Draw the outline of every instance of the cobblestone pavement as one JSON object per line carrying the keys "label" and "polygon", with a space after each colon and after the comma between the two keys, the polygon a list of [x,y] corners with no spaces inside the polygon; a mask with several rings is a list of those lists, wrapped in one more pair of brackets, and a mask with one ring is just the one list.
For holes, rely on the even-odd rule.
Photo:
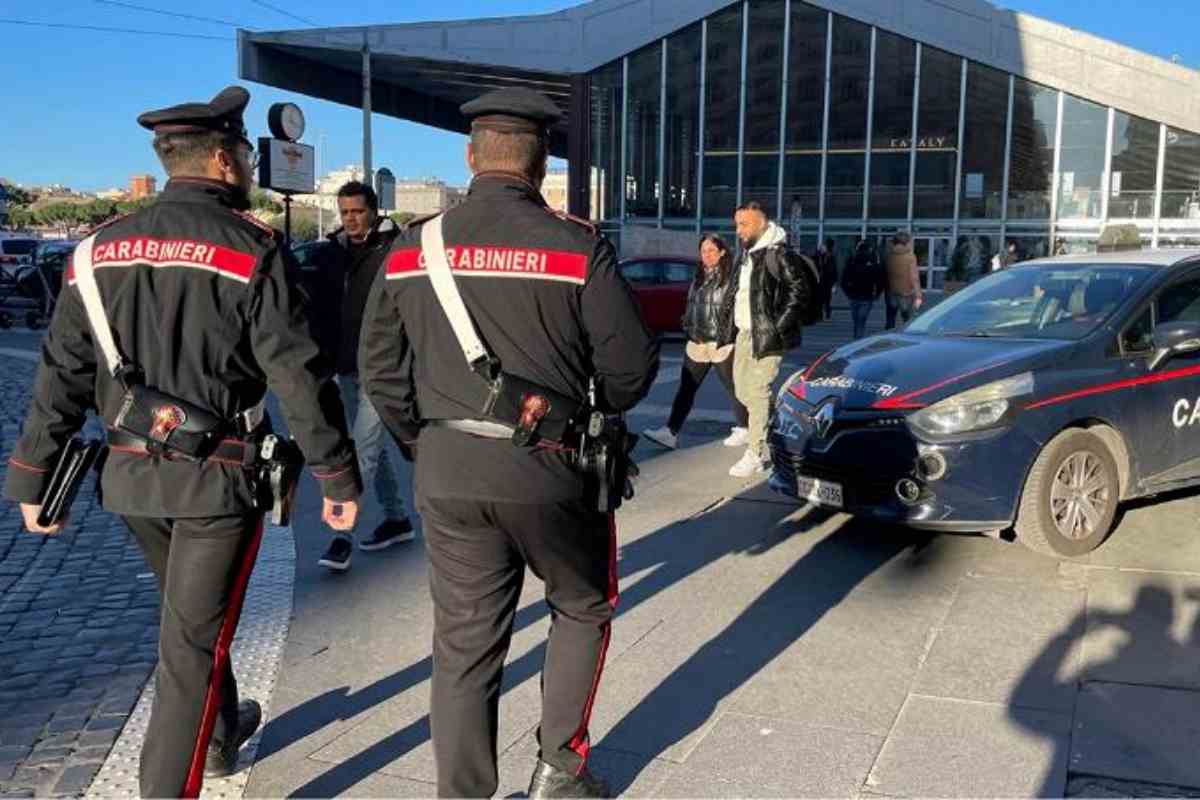
{"label": "cobblestone pavement", "polygon": [[[137,546],[119,520],[101,511],[90,482],[76,502],[72,527],[58,537],[40,537],[23,532],[18,509],[6,503],[0,516],[0,797],[71,796],[83,794],[102,765],[154,667],[157,655],[158,598],[156,585]],[[0,356],[0,470],[7,470],[7,460],[28,402],[35,364],[8,356]]]}

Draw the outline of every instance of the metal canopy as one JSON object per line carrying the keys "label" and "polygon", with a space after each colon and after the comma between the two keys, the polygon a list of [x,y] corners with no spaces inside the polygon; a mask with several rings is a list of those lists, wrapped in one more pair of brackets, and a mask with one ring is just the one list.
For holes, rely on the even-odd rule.
{"label": "metal canopy", "polygon": [[[465,63],[371,52],[371,77],[372,107],[375,112],[460,133],[468,133],[468,126],[458,110],[461,104],[489,90],[511,86],[525,86],[544,93],[563,110],[563,119],[552,131],[551,149],[555,156],[565,157],[567,150],[567,121],[571,91],[570,76],[507,67]],[[242,48],[242,75],[261,83],[353,107],[362,105],[362,51],[314,46],[264,43]]]}

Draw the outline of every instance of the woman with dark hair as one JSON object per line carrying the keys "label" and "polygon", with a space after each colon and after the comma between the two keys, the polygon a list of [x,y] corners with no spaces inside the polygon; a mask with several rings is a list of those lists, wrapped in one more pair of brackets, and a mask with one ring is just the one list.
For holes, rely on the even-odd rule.
{"label": "woman with dark hair", "polygon": [[727,447],[744,447],[748,439],[748,411],[735,397],[733,376],[733,354],[734,344],[733,315],[736,286],[731,286],[732,253],[722,238],[715,234],[707,234],[699,241],[701,266],[697,271],[689,291],[683,326],[687,341],[679,386],[666,427],[644,430],[644,436],[669,449],[677,447],[677,436],[692,408],[697,391],[711,368],[715,368],[731,399],[736,424],[724,442]]}

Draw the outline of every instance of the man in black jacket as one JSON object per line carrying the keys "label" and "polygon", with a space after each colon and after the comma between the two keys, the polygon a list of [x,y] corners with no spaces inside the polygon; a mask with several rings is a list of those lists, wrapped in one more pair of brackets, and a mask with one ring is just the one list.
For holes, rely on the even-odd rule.
{"label": "man in black jacket", "polygon": [[[359,540],[362,551],[378,551],[416,537],[400,496],[397,475],[400,456],[395,443],[385,430],[378,413],[360,389],[357,366],[357,353],[364,309],[372,284],[399,229],[390,218],[378,216],[378,200],[371,186],[352,180],[338,190],[337,201],[342,227],[330,234],[328,242],[317,254],[309,288],[315,307],[323,309],[315,325],[320,343],[335,361],[340,389],[357,449],[360,471],[365,485],[371,485],[384,518],[370,537]],[[354,540],[348,535],[335,537],[318,563],[322,566],[338,572],[349,569]]]}
{"label": "man in black jacket", "polygon": [[767,470],[769,455],[765,447],[772,399],[772,386],[784,354],[801,343],[803,325],[814,321],[811,316],[816,309],[819,275],[811,260],[788,248],[784,230],[770,221],[759,203],[751,202],[738,209],[735,215],[736,230],[744,251],[732,280],[736,290],[734,320],[736,328],[734,378],[737,397],[749,411],[747,448],[741,459],[729,470],[733,477],[747,477]]}

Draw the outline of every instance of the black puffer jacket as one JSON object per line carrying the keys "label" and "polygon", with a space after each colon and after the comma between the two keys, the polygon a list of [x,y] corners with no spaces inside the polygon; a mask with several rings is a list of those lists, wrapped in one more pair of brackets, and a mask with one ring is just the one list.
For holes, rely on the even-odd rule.
{"label": "black puffer jacket", "polygon": [[786,247],[786,235],[775,223],[771,223],[759,244],[739,260],[730,280],[731,291],[736,297],[741,271],[748,257],[754,264],[750,285],[750,304],[754,358],[783,355],[802,342],[802,326],[815,322],[815,313],[819,313],[816,289],[820,278],[815,265],[810,259]]}
{"label": "black puffer jacket", "polygon": [[701,266],[689,290],[687,305],[683,321],[683,331],[690,341],[701,343],[714,342],[720,347],[734,341],[733,314],[736,286],[729,280],[730,270],[718,268],[707,271]]}

